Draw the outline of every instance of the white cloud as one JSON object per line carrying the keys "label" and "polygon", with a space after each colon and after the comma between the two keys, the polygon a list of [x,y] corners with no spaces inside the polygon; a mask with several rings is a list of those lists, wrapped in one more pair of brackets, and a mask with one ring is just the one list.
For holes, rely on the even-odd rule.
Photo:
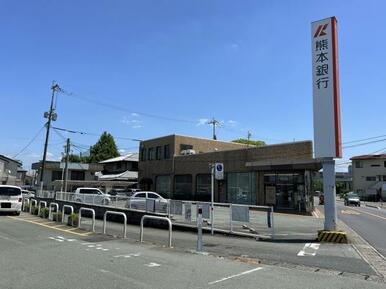
{"label": "white cloud", "polygon": [[134,117],[138,117],[139,115],[139,114],[134,112],[130,114],[132,115],[130,116]]}
{"label": "white cloud", "polygon": [[143,124],[143,121],[138,119],[132,119],[125,116],[125,117],[122,118],[121,123],[122,123],[131,127],[132,128],[136,129],[141,128],[143,127],[142,122]]}
{"label": "white cloud", "polygon": [[140,125],[132,125],[131,128],[136,129],[142,128],[144,126]]}
{"label": "white cloud", "polygon": [[207,118],[202,118],[198,119],[196,126],[197,124],[197,126],[201,126],[207,124],[207,122],[210,120]]}
{"label": "white cloud", "polygon": [[229,126],[234,127],[239,124],[238,123],[238,122],[234,120],[228,120],[227,123]]}
{"label": "white cloud", "polygon": [[127,151],[124,149],[120,149],[117,151],[121,154],[123,154]]}

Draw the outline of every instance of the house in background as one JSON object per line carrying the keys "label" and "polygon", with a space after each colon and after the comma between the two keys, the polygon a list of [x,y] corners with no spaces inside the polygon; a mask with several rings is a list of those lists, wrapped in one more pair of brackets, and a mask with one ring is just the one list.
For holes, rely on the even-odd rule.
{"label": "house in background", "polygon": [[[103,169],[103,165],[95,163],[68,163],[68,174],[67,191],[73,191],[78,187],[95,186],[97,179],[95,173]],[[45,167],[43,183],[43,190],[51,190],[60,191],[62,188],[65,163],[57,161],[47,161]],[[40,174],[42,165],[41,161],[32,164],[32,169],[37,171],[37,175],[36,178],[37,182],[36,187],[40,189]]]}
{"label": "house in background", "polygon": [[0,155],[0,184],[3,185],[20,185],[20,179],[18,179],[18,170],[20,170],[22,166],[22,164],[20,161],[12,159],[3,155]]}
{"label": "house in background", "polygon": [[355,156],[351,158],[352,162],[352,167],[353,189],[355,193],[356,193],[364,200],[378,201],[382,194],[382,187],[386,182],[386,154],[374,154],[372,155],[365,155]]}
{"label": "house in background", "polygon": [[99,164],[103,165],[103,170],[96,174],[99,181],[114,181],[119,182],[113,188],[132,188],[137,186],[138,180],[138,167],[139,153],[130,153],[125,155],[109,159],[99,162]]}

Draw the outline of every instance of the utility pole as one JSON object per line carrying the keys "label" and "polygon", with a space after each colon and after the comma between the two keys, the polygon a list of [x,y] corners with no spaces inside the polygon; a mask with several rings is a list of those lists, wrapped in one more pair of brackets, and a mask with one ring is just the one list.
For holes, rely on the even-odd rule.
{"label": "utility pole", "polygon": [[247,145],[249,148],[250,140],[252,135],[250,131],[248,130],[247,134],[247,138],[248,142]]}
{"label": "utility pole", "polygon": [[43,157],[41,170],[40,175],[40,186],[41,192],[43,189],[43,178],[45,169],[47,152],[48,142],[49,138],[49,134],[51,126],[51,121],[56,121],[57,117],[57,114],[55,113],[54,100],[55,96],[55,92],[57,92],[61,90],[58,84],[54,84],[56,83],[54,81],[53,84],[51,88],[52,89],[51,102],[49,111],[44,113],[44,118],[48,118],[46,125],[46,135],[44,147]]}
{"label": "utility pole", "polygon": [[219,120],[218,122],[213,116],[212,120],[211,120],[206,123],[213,126],[213,140],[217,140],[216,133],[216,126],[219,126],[220,124]]}
{"label": "utility pole", "polygon": [[66,153],[65,158],[64,178],[64,192],[67,192],[67,188],[68,174],[68,164],[69,160],[70,146],[70,140],[68,137],[67,140],[65,148]]}

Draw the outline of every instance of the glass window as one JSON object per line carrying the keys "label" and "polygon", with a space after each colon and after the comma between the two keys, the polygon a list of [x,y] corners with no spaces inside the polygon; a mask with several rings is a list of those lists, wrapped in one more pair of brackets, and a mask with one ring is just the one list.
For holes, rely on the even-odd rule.
{"label": "glass window", "polygon": [[374,176],[367,176],[366,179],[366,181],[376,181],[376,177]]}
{"label": "glass window", "polygon": [[175,178],[175,188],[173,196],[173,199],[184,200],[192,200],[192,175],[176,175]]}
{"label": "glass window", "polygon": [[22,194],[20,188],[10,187],[0,187],[0,195],[5,196],[17,196]]}
{"label": "glass window", "polygon": [[156,179],[156,192],[165,198],[170,198],[171,189],[170,191],[171,183],[171,179],[169,175],[166,175],[162,176],[157,176]]}
{"label": "glass window", "polygon": [[146,148],[141,148],[140,155],[140,160],[142,161],[146,161]]}
{"label": "glass window", "polygon": [[253,172],[246,173],[227,173],[227,193],[228,201],[232,203],[241,204],[256,204],[256,174]]}
{"label": "glass window", "polygon": [[162,148],[161,146],[157,146],[156,149],[156,160],[160,160],[162,155]]}
{"label": "glass window", "polygon": [[165,145],[164,148],[164,159],[170,159],[170,145]]}
{"label": "glass window", "polygon": [[146,198],[146,193],[139,193],[134,196],[134,197],[139,198]]}
{"label": "glass window", "polygon": [[196,177],[196,193],[195,200],[200,201],[210,201],[211,199],[211,175],[209,174],[198,174]]}
{"label": "glass window", "polygon": [[52,171],[51,181],[60,180],[62,179],[62,172],[61,170],[59,171]]}
{"label": "glass window", "polygon": [[71,180],[85,180],[85,172],[83,171],[71,171]]}
{"label": "glass window", "polygon": [[180,148],[181,152],[183,150],[193,149],[193,145],[184,144],[180,144]]}
{"label": "glass window", "polygon": [[355,167],[358,168],[363,168],[363,162],[361,161],[355,161]]}
{"label": "glass window", "polygon": [[148,158],[146,159],[150,160],[154,160],[155,158],[155,149],[153,148],[149,148],[148,151]]}
{"label": "glass window", "polygon": [[147,197],[153,199],[158,199],[159,197],[159,196],[153,193],[147,193]]}

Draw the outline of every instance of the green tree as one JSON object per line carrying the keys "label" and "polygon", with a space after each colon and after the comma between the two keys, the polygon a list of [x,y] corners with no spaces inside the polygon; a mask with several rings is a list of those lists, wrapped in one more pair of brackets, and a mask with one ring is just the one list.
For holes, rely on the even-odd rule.
{"label": "green tree", "polygon": [[245,144],[253,146],[263,146],[267,144],[263,141],[257,140],[250,140],[242,138],[238,138],[240,139],[233,140],[232,142],[243,144]]}
{"label": "green tree", "polygon": [[113,137],[110,133],[104,132],[103,133],[95,145],[92,146],[90,150],[90,155],[88,159],[90,163],[96,163],[107,159],[112,158],[119,156],[118,150]]}

